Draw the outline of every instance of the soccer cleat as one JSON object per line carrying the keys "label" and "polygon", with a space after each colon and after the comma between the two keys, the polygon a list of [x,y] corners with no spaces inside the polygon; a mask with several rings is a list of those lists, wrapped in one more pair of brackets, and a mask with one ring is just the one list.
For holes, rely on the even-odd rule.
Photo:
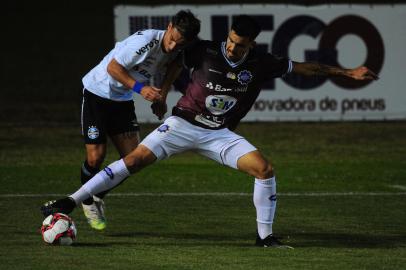
{"label": "soccer cleat", "polygon": [[95,196],[93,196],[93,203],[89,205],[83,204],[82,202],[83,211],[86,217],[89,224],[93,229],[98,230],[104,230],[106,227],[106,220],[104,212],[104,204],[103,200]]}
{"label": "soccer cleat", "polygon": [[265,239],[261,239],[258,233],[257,234],[256,242],[255,244],[256,246],[272,248],[280,248],[289,249],[293,249],[293,247],[289,246],[284,244],[274,236],[272,234],[267,236]]}
{"label": "soccer cleat", "polygon": [[67,197],[62,199],[50,201],[42,205],[40,209],[44,217],[46,217],[53,214],[58,213],[68,214],[72,212],[76,206],[76,205],[73,199],[69,197]]}

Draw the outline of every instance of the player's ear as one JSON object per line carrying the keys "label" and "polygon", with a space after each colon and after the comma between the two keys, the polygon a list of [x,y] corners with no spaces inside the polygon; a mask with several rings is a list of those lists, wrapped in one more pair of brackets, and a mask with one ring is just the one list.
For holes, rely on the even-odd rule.
{"label": "player's ear", "polygon": [[170,30],[173,26],[171,21],[168,25],[167,30]]}

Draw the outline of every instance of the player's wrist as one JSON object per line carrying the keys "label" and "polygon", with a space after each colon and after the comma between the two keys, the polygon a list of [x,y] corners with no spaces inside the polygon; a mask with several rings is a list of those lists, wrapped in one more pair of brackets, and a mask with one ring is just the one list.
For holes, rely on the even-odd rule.
{"label": "player's wrist", "polygon": [[145,85],[143,83],[136,81],[133,87],[132,88],[133,91],[139,94],[141,94],[141,90]]}

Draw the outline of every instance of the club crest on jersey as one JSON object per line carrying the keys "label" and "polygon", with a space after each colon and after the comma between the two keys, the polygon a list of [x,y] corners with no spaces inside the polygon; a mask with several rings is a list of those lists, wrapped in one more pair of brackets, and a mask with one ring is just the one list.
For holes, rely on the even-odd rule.
{"label": "club crest on jersey", "polygon": [[87,133],[88,137],[88,138],[93,139],[95,139],[99,137],[99,131],[97,127],[95,126],[90,126]]}
{"label": "club crest on jersey", "polygon": [[166,124],[162,125],[156,130],[161,133],[165,133],[165,132],[169,131],[169,125]]}
{"label": "club crest on jersey", "polygon": [[232,108],[234,107],[237,102],[237,99],[233,97],[225,95],[211,95],[206,98],[205,104],[206,102],[206,108],[214,115],[222,115],[224,114]]}
{"label": "club crest on jersey", "polygon": [[240,71],[238,75],[237,74],[238,82],[243,85],[247,85],[251,80],[253,76],[252,76],[251,72],[247,70],[242,70],[244,71]]}

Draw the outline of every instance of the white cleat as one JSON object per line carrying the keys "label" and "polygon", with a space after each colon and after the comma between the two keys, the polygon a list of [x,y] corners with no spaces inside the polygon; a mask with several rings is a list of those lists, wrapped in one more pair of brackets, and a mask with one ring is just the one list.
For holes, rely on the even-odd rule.
{"label": "white cleat", "polygon": [[106,221],[104,207],[104,201],[96,196],[92,196],[94,201],[91,205],[87,205],[82,203],[83,210],[89,224],[93,229],[100,230],[104,230],[106,227]]}

